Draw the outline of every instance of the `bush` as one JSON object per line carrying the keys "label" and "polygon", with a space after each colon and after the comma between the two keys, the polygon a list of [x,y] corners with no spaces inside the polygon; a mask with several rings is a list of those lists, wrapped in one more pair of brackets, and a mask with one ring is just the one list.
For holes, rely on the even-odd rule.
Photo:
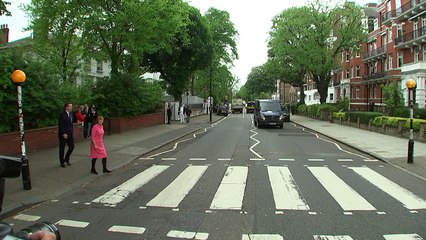
{"label": "bush", "polygon": [[[380,127],[384,124],[386,126],[398,128],[399,121],[405,121],[405,122],[402,128],[409,129],[410,125],[410,119],[408,118],[393,117],[383,116],[379,116],[381,117],[376,117],[372,123],[372,125]],[[413,119],[413,128],[416,132],[417,131],[420,129],[420,124],[422,123],[426,124],[426,120],[418,119]]]}
{"label": "bush", "polygon": [[351,122],[357,122],[359,117],[360,121],[360,123],[367,124],[369,124],[371,118],[373,120],[377,117],[382,116],[382,114],[378,112],[365,112],[358,111],[354,112],[348,112],[347,115],[350,119]]}
{"label": "bush", "polygon": [[344,121],[348,120],[347,119],[347,114],[344,112],[333,112],[333,119],[340,119]]}
{"label": "bush", "polygon": [[421,109],[418,108],[414,109],[414,117],[420,119],[422,119],[426,120],[426,109]]}
{"label": "bush", "polygon": [[408,118],[410,117],[410,109],[408,107],[404,106],[399,106],[401,107],[393,108],[389,108],[389,115],[393,117],[397,117]]}

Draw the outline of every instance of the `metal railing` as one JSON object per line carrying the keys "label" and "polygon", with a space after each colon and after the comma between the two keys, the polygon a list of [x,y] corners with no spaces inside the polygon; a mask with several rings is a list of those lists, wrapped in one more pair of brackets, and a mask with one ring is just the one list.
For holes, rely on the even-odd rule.
{"label": "metal railing", "polygon": [[422,3],[426,2],[426,0],[412,0],[407,3],[403,5],[399,8],[396,11],[396,16],[398,17],[404,14],[408,11],[417,6],[418,5],[422,4]]}
{"label": "metal railing", "polygon": [[397,11],[393,10],[382,14],[381,19],[381,23],[383,24],[389,20],[396,17],[397,15],[396,16],[396,12]]}
{"label": "metal railing", "polygon": [[386,74],[385,72],[380,72],[382,73],[375,73],[367,75],[365,75],[363,76],[363,80],[366,81],[376,79],[383,78],[387,75]]}
{"label": "metal railing", "polygon": [[426,26],[425,26],[416,30],[395,38],[395,45],[400,45],[398,44],[406,43],[419,38],[426,36]]}
{"label": "metal railing", "polygon": [[386,53],[386,49],[384,45],[383,47],[378,48],[368,52],[363,55],[363,59],[366,60],[367,60],[374,57],[384,55]]}

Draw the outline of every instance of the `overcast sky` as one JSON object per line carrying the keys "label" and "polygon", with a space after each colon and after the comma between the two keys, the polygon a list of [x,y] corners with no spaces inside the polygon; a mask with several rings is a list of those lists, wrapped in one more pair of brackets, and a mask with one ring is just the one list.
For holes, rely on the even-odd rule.
{"label": "overcast sky", "polygon": [[[231,15],[231,19],[239,33],[238,44],[237,46],[240,59],[234,62],[233,74],[237,76],[240,80],[240,86],[244,84],[248,75],[253,67],[261,65],[266,62],[267,56],[267,48],[266,43],[271,25],[271,19],[285,9],[290,7],[303,5],[306,2],[303,0],[187,0],[192,5],[200,9],[201,13],[204,14],[210,6],[215,8],[228,11]],[[12,5],[8,6],[8,10],[12,12],[12,17],[0,16],[0,24],[8,24],[10,31],[10,42],[30,35],[30,32],[24,32],[23,30],[28,24],[25,14],[20,10],[18,6],[23,3],[29,3],[31,0],[12,0]],[[370,2],[376,2],[376,0],[354,0],[357,4],[364,5]]]}

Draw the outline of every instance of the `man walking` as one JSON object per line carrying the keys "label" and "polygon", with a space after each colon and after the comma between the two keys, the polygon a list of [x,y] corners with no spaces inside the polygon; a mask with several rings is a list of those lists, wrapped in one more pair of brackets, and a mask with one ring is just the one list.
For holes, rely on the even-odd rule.
{"label": "man walking", "polygon": [[[59,158],[61,167],[65,168],[65,162],[69,166],[71,166],[70,161],[70,156],[74,150],[73,127],[73,116],[72,109],[73,107],[71,103],[66,103],[64,106],[64,111],[60,114],[58,122],[58,127],[59,149]],[[68,149],[64,159],[65,145],[67,143]]]}

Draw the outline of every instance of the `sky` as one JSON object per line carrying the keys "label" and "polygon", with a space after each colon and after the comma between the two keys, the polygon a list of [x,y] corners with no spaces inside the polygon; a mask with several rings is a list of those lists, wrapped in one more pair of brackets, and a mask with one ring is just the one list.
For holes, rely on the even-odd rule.
{"label": "sky", "polygon": [[[235,61],[232,71],[240,80],[239,87],[245,84],[248,75],[253,67],[259,66],[266,62],[267,58],[267,41],[272,22],[270,21],[273,17],[289,7],[301,6],[305,4],[305,0],[186,0],[193,6],[197,7],[203,14],[211,7],[230,12],[231,20],[239,33],[237,44],[239,59]],[[13,3],[7,9],[12,13],[12,17],[0,16],[0,25],[7,23],[10,29],[9,36],[9,41],[13,41],[28,36],[32,33],[22,31],[28,24],[28,20],[22,10],[20,10],[19,5],[30,3],[30,0],[8,0]],[[364,5],[370,2],[378,2],[375,0],[354,0],[360,5]]]}

